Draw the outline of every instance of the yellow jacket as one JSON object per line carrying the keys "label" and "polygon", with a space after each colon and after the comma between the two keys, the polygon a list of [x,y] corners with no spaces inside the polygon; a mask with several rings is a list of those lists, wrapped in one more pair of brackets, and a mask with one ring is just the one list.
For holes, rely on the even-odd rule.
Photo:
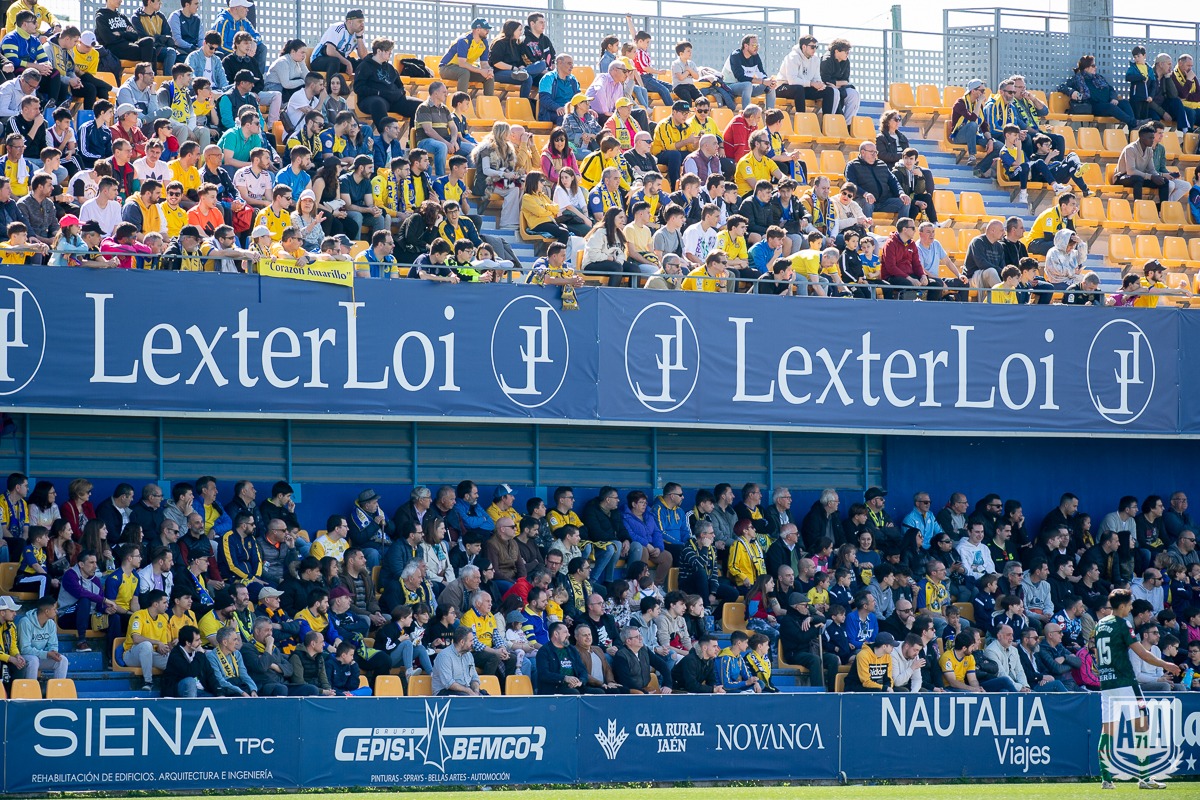
{"label": "yellow jacket", "polygon": [[608,167],[617,167],[621,173],[620,187],[624,190],[629,192],[632,180],[632,173],[625,159],[618,155],[616,159],[604,159],[599,151],[595,151],[584,158],[580,165],[579,176],[579,182],[582,188],[589,191],[600,183],[603,170]]}
{"label": "yellow jacket", "polygon": [[752,584],[760,576],[765,574],[766,570],[762,547],[755,538],[748,541],[739,537],[731,545],[728,558],[727,571],[732,582],[736,585]]}
{"label": "yellow jacket", "polygon": [[688,153],[696,148],[693,146],[683,146],[679,144],[684,140],[699,134],[699,126],[694,122],[686,123],[682,127],[675,124],[673,120],[669,118],[661,121],[655,126],[652,143],[651,153],[656,156],[665,151],[677,151]]}
{"label": "yellow jacket", "polygon": [[1032,227],[1021,240],[1028,247],[1032,242],[1040,240],[1046,236],[1051,236],[1064,227],[1064,222],[1057,205],[1051,207],[1037,216]]}
{"label": "yellow jacket", "polygon": [[521,207],[522,226],[526,229],[530,229],[547,222],[555,222],[559,212],[559,206],[551,201],[543,192],[532,194],[524,194],[522,198]]}

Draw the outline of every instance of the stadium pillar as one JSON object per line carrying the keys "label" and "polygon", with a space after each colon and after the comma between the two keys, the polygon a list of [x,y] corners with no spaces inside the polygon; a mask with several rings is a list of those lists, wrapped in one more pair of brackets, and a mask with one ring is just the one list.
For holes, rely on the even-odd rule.
{"label": "stadium pillar", "polygon": [[[1104,51],[1101,45],[1112,38],[1113,8],[1113,0],[1070,0],[1068,9],[1069,17],[1068,23],[1070,36],[1075,52],[1096,54],[1099,62]],[[1108,66],[1099,64],[1102,70]]]}

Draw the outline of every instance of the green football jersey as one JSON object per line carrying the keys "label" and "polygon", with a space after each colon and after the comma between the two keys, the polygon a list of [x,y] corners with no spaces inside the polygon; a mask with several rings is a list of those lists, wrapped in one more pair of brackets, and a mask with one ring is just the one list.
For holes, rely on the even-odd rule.
{"label": "green football jersey", "polygon": [[1129,649],[1136,641],[1131,624],[1125,619],[1110,615],[1100,620],[1095,628],[1096,664],[1101,690],[1137,686]]}

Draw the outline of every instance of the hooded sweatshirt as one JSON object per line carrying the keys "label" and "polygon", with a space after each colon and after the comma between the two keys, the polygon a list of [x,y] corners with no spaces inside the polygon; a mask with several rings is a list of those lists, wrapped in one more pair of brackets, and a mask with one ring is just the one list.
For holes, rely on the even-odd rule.
{"label": "hooded sweatshirt", "polygon": [[1046,280],[1052,283],[1070,283],[1076,279],[1083,260],[1080,256],[1078,244],[1075,250],[1067,253],[1067,247],[1071,237],[1075,235],[1075,231],[1065,228],[1056,232],[1054,238],[1054,246],[1047,252],[1044,273]]}
{"label": "hooded sweatshirt", "polygon": [[820,81],[820,57],[815,53],[810,57],[806,57],[802,52],[800,46],[796,45],[789,52],[782,61],[777,78],[787,84],[806,87],[815,81]]}

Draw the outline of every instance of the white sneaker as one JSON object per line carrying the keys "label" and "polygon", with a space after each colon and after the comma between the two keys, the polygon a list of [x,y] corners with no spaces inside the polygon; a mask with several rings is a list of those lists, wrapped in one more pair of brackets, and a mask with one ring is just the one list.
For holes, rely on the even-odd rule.
{"label": "white sneaker", "polygon": [[1101,788],[1103,790],[1111,790],[1115,789],[1115,784],[1111,781],[1103,781]]}
{"label": "white sneaker", "polygon": [[1067,190],[1069,188],[1065,185],[1060,183],[1054,182],[1052,184],[1052,188],[1055,193],[1058,194]]}
{"label": "white sneaker", "polygon": [[953,220],[949,219],[944,219],[938,223],[938,228],[945,228],[953,226]]}
{"label": "white sneaker", "polygon": [[406,674],[409,678],[410,677],[423,674],[423,669],[419,667],[409,669]]}
{"label": "white sneaker", "polygon": [[1167,788],[1165,783],[1159,782],[1155,780],[1147,778],[1138,781],[1138,789],[1158,790]]}
{"label": "white sneaker", "polygon": [[1023,203],[1028,204],[1029,200],[1028,191],[1023,189],[1019,193],[1017,199],[1019,203]]}

